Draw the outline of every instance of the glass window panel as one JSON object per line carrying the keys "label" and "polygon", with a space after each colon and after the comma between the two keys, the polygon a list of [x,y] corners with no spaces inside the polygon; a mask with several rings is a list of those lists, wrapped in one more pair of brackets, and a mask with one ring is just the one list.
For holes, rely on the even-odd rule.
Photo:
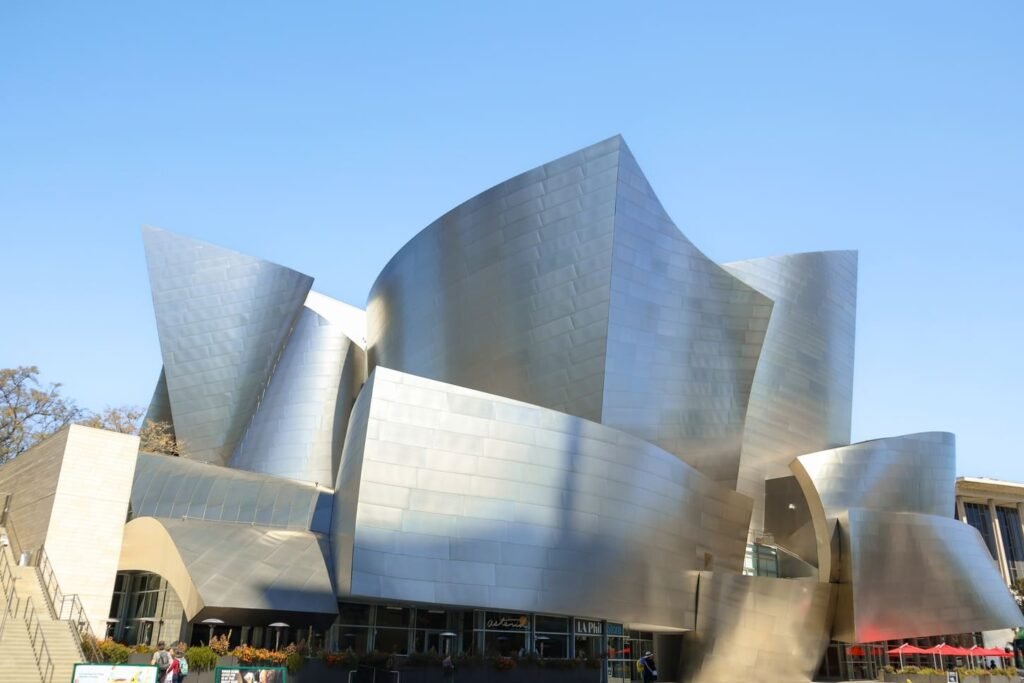
{"label": "glass window panel", "polygon": [[521,652],[525,653],[526,639],[528,633],[504,632],[486,632],[484,640],[485,655],[517,656]]}
{"label": "glass window panel", "polygon": [[376,614],[376,625],[379,627],[408,627],[410,616],[410,609],[406,608],[378,606]]}
{"label": "glass window panel", "polygon": [[400,654],[408,654],[408,647],[409,629],[382,628],[378,628],[376,632],[374,648],[380,652]]}
{"label": "glass window panel", "polygon": [[991,516],[987,505],[976,503],[965,503],[964,507],[968,523],[976,528],[982,536],[993,558],[997,558],[997,553],[993,533]]}
{"label": "glass window panel", "polygon": [[544,634],[538,634],[535,638],[534,652],[543,658],[558,659],[564,659],[568,657],[568,635]]}
{"label": "glass window panel", "polygon": [[588,659],[597,659],[602,656],[601,645],[602,640],[600,636],[575,636],[575,647],[576,657],[585,657]]}
{"label": "glass window panel", "polygon": [[416,627],[422,629],[431,629],[444,630],[447,626],[447,612],[440,610],[417,609],[416,614]]}
{"label": "glass window panel", "polygon": [[363,654],[367,652],[368,635],[369,630],[365,627],[349,626],[342,626],[338,637],[340,649],[344,651],[351,650],[359,654]]}
{"label": "glass window panel", "polygon": [[339,616],[338,620],[340,624],[349,625],[369,625],[370,605],[351,603],[339,603]]}
{"label": "glass window panel", "polygon": [[625,651],[626,644],[626,640],[624,637],[616,636],[608,636],[608,657],[613,660],[620,659],[628,659],[627,655]]}
{"label": "glass window panel", "polygon": [[537,632],[558,633],[567,633],[569,629],[569,621],[567,617],[558,617],[543,615],[536,615],[535,620],[535,629]]}
{"label": "glass window panel", "polygon": [[471,630],[462,630],[462,653],[467,654],[476,654],[476,649],[475,632]]}
{"label": "glass window panel", "polygon": [[997,515],[999,520],[1005,555],[1012,580],[1016,582],[1024,572],[1021,572],[1019,563],[1024,563],[1024,535],[1022,531],[1020,518],[1016,508],[997,507]]}

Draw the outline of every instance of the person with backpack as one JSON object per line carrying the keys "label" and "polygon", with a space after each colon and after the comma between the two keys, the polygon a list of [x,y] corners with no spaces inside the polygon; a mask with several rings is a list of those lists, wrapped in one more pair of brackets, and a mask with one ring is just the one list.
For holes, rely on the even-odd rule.
{"label": "person with backpack", "polygon": [[168,652],[170,659],[170,663],[167,669],[165,676],[161,681],[161,683],[178,683],[180,674],[180,664],[174,648],[170,648]]}
{"label": "person with backpack", "polygon": [[644,655],[638,662],[639,668],[641,668],[642,680],[646,683],[657,680],[657,671],[652,652],[648,651],[644,653]]}
{"label": "person with backpack", "polygon": [[177,653],[176,662],[178,666],[178,673],[176,683],[182,683],[189,673],[189,666],[183,650],[182,650]]}
{"label": "person with backpack", "polygon": [[166,649],[165,641],[159,641],[157,650],[153,655],[149,664],[157,667],[157,675],[156,680],[160,683],[164,683],[168,669],[171,667],[171,658],[170,654]]}

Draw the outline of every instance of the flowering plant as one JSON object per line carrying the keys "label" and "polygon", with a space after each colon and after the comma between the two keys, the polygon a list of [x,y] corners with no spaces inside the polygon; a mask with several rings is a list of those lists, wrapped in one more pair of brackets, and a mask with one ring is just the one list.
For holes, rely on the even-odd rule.
{"label": "flowering plant", "polygon": [[497,670],[502,671],[514,669],[517,665],[516,660],[511,657],[499,657],[494,660],[494,666]]}

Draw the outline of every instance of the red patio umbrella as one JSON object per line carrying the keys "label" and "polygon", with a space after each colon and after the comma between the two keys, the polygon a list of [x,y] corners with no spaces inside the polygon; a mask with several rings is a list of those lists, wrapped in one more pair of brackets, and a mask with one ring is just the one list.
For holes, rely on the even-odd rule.
{"label": "red patio umbrella", "polygon": [[887,651],[890,656],[899,656],[901,670],[903,667],[903,654],[926,654],[928,651],[919,647],[910,644],[905,642],[896,648]]}
{"label": "red patio umbrella", "polygon": [[948,643],[943,642],[931,648],[927,648],[926,652],[934,655],[938,654],[940,658],[940,667],[941,665],[941,658],[944,656],[963,656],[972,654],[969,650],[959,647],[946,644]]}
{"label": "red patio umbrella", "polygon": [[1013,655],[1004,651],[1003,649],[995,648],[990,648],[988,649],[983,649],[978,653],[985,656],[989,656],[1007,658],[1011,658]]}

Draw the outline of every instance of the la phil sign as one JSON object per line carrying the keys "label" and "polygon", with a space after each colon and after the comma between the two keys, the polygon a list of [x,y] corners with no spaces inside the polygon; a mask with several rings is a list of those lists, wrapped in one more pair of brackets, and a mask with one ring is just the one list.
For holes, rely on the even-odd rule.
{"label": "la phil sign", "polygon": [[583,635],[602,635],[603,631],[602,622],[597,620],[575,619],[575,633]]}

